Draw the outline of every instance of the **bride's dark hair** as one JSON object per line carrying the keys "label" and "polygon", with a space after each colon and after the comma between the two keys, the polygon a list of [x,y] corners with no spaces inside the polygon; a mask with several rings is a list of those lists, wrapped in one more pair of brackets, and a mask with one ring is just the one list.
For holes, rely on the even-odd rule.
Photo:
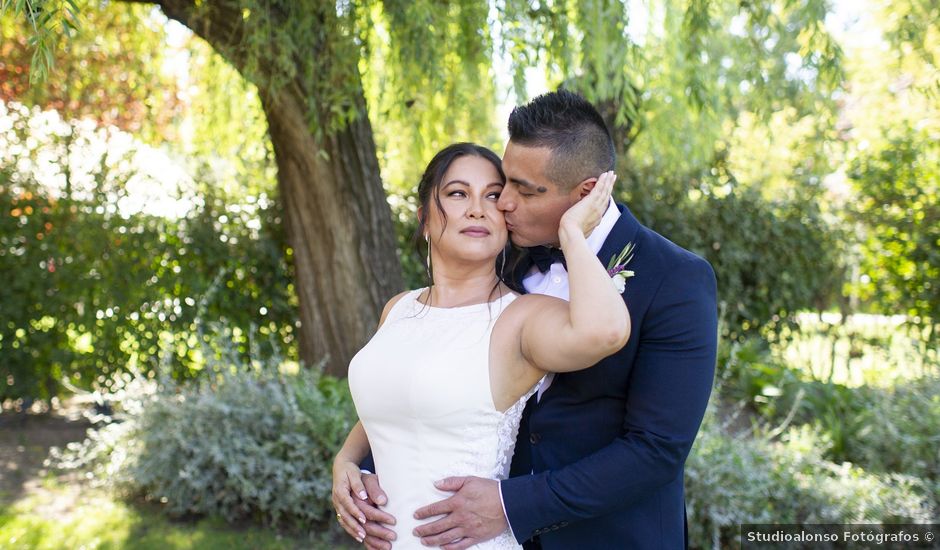
{"label": "bride's dark hair", "polygon": [[[443,179],[447,171],[456,159],[467,156],[474,156],[482,158],[490,162],[496,169],[502,182],[506,181],[499,156],[490,149],[473,143],[461,142],[449,145],[437,153],[428,164],[419,182],[417,191],[418,201],[421,208],[417,227],[413,237],[413,245],[421,259],[428,253],[428,244],[424,238],[429,212],[430,201],[434,200],[437,207],[443,218],[444,228],[447,223],[447,218],[440,200],[438,191],[443,183]],[[429,285],[433,284],[432,272],[430,268],[427,273]],[[497,274],[501,271],[501,266],[497,266]],[[498,280],[494,290],[500,285]]]}

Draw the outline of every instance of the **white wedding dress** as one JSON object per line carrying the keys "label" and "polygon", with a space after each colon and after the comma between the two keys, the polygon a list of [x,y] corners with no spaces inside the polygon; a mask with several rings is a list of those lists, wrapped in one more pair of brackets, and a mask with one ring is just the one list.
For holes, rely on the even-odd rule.
{"label": "white wedding dress", "polygon": [[[394,549],[426,549],[412,532],[415,527],[433,520],[414,520],[413,513],[419,508],[448,497],[452,494],[437,490],[432,482],[451,476],[470,475],[498,479],[507,477],[523,408],[535,387],[504,412],[495,409],[490,385],[489,368],[490,336],[497,318],[517,296],[510,293],[493,302],[454,308],[430,307],[417,300],[423,289],[408,292],[396,303],[373,338],[352,360],[349,370],[349,384],[359,417],[367,433],[380,483],[388,496],[388,504],[382,508],[396,518]],[[473,547],[488,550],[521,548],[507,530],[497,538]]]}

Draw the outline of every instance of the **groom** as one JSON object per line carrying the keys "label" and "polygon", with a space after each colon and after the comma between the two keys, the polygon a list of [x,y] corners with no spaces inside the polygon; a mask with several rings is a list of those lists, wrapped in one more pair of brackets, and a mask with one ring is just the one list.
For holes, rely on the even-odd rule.
{"label": "groom", "polygon": [[[708,263],[640,224],[625,206],[612,203],[588,240],[605,266],[631,244],[634,258],[624,267],[635,274],[626,280],[623,298],[629,306],[633,330],[626,347],[589,369],[556,375],[546,380],[527,405],[521,423],[509,480],[498,481],[473,477],[446,478],[437,487],[454,495],[416,511],[419,520],[443,515],[415,530],[425,545],[460,550],[494,537],[508,528],[525,548],[562,549],[588,548],[675,549],[687,546],[683,477],[684,464],[701,423],[712,385],[717,349],[716,279]],[[508,181],[498,201],[514,244],[528,249],[511,273],[514,285],[526,291],[568,298],[567,271],[558,250],[557,231],[562,214],[595,186],[596,176],[615,167],[614,145],[602,118],[591,104],[574,93],[562,90],[540,96],[513,111],[509,120],[509,140],[502,163]],[[367,548],[387,548],[391,531],[370,520],[384,517],[382,513],[356,498],[369,520],[365,527]],[[383,496],[374,476],[366,476],[370,496],[381,501]]]}

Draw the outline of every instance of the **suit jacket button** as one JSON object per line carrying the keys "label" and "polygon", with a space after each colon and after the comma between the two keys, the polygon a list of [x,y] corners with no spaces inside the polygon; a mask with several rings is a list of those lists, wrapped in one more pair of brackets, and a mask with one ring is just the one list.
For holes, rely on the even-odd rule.
{"label": "suit jacket button", "polygon": [[530,443],[534,445],[539,443],[541,439],[541,438],[540,434],[536,433],[531,433],[529,439]]}

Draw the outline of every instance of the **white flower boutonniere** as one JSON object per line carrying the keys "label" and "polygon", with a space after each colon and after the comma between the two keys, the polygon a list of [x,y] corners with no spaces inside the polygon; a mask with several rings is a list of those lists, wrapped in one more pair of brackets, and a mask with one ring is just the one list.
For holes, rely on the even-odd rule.
{"label": "white flower boutonniere", "polygon": [[619,254],[611,259],[607,267],[607,271],[611,278],[615,289],[622,294],[626,286],[626,279],[633,277],[636,274],[631,270],[625,269],[633,258],[633,253],[635,246],[633,242],[629,242]]}

